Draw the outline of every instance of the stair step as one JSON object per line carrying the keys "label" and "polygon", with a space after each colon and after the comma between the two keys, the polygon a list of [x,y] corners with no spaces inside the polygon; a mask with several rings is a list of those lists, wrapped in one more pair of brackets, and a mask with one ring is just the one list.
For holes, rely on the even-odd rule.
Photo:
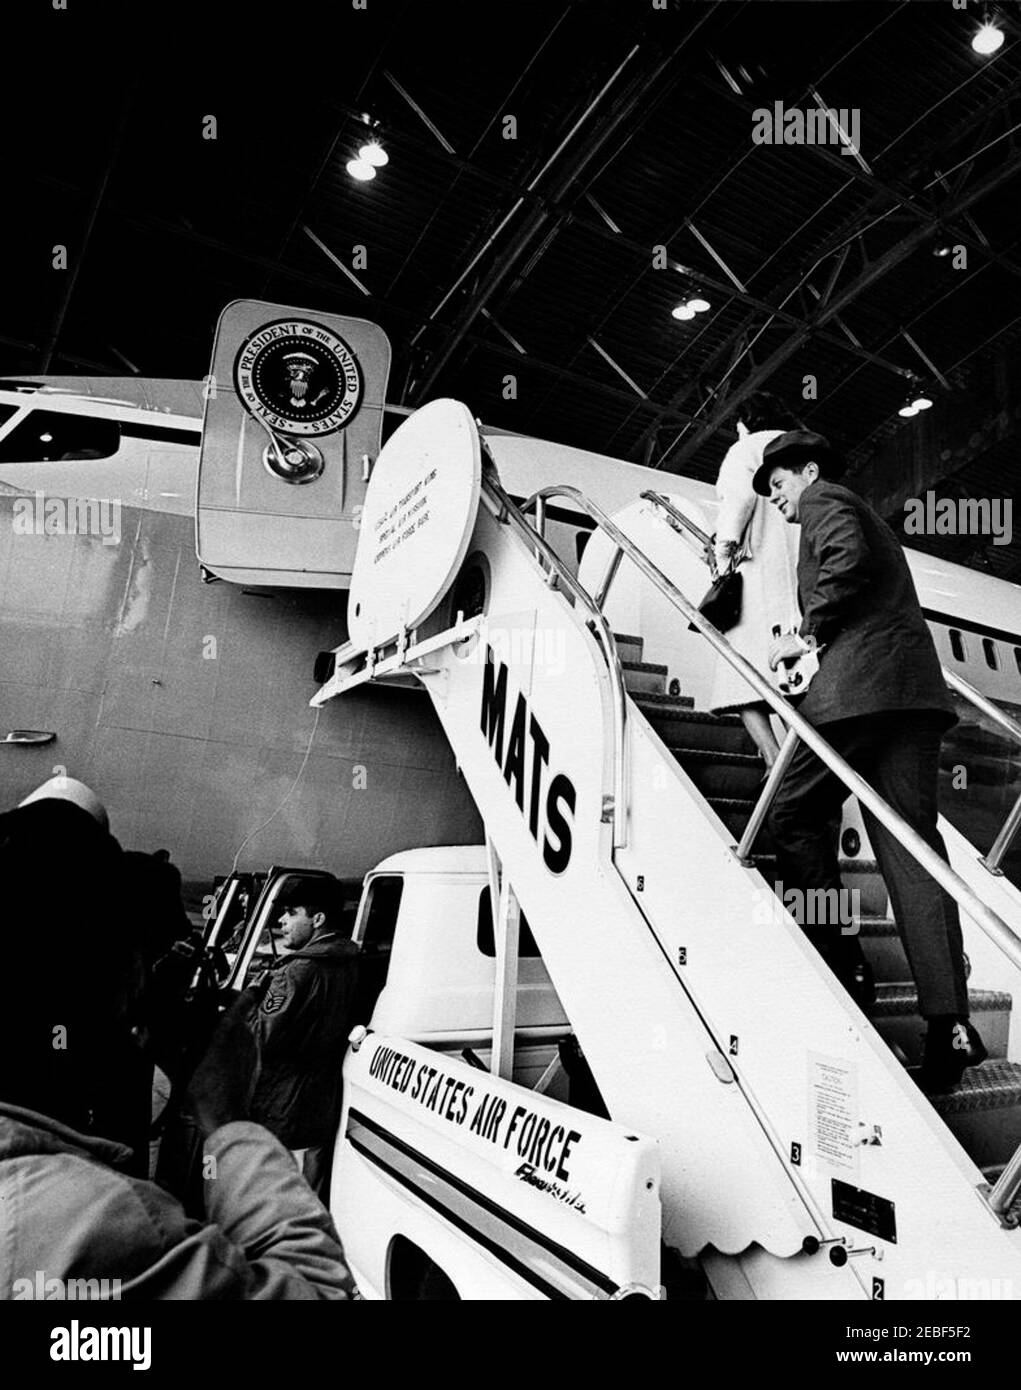
{"label": "stair step", "polygon": [[[739,841],[746,827],[755,802],[751,800],[721,797],[706,797],[709,803],[734,837]],[[767,822],[761,829],[755,841],[756,849],[769,852],[774,846]]]}
{"label": "stair step", "polygon": [[[698,722],[710,725],[739,728],[743,731],[743,725],[737,715],[715,715],[703,710],[699,710],[692,713],[690,722]],[[677,706],[683,714],[686,708],[681,706],[677,696],[663,694],[658,696],[643,696],[635,702],[644,708],[647,703],[653,710],[657,709],[669,713],[672,707]],[[749,738],[749,747],[754,747]]]}
{"label": "stair step", "polygon": [[911,983],[912,977],[901,937],[895,923],[888,915],[863,915],[860,921],[859,936],[863,949],[872,968],[877,983]]}
{"label": "stair step", "polygon": [[625,688],[630,693],[643,693],[658,694],[663,692],[669,668],[665,665],[639,661],[621,660],[621,667]]}
{"label": "stair step", "polygon": [[853,858],[847,858],[840,856],[839,865],[842,876],[847,874],[880,875],[880,871],[876,860],[863,857]]}
{"label": "stair step", "polygon": [[756,770],[761,780],[764,764],[760,756],[755,754],[725,752],[679,745],[670,749],[680,761],[710,765],[723,765]]}
{"label": "stair step", "polygon": [[613,634],[620,662],[641,662],[643,657],[644,641],[643,637],[617,633]]}
{"label": "stair step", "polygon": [[[912,976],[903,942],[894,920],[887,915],[868,916],[863,914],[860,920],[859,935],[865,953],[872,967],[876,981],[884,983],[911,983]],[[970,964],[965,956],[966,976],[970,974]]]}
{"label": "stair step", "polygon": [[[1011,1107],[1021,1102],[1021,1065],[1003,1060],[988,1060],[979,1067],[968,1068],[959,1086],[946,1095],[931,1097],[934,1106],[944,1118],[955,1115],[964,1115]],[[1006,1162],[1005,1158],[989,1158],[988,1163]]]}
{"label": "stair step", "polygon": [[754,746],[737,716],[715,716],[694,709],[681,697],[641,692],[635,696],[635,702],[665,743],[698,750],[754,754]]}
{"label": "stair step", "polygon": [[[875,860],[862,858],[850,859],[841,858],[839,866],[843,883],[846,888],[859,894],[855,913],[863,918],[881,918],[889,915],[889,898],[886,886]],[[910,978],[910,973],[906,976],[902,974],[897,978]]]}
{"label": "stair step", "polygon": [[[888,1043],[899,1046],[905,1055],[909,1065],[921,1064],[926,1025],[918,1010],[917,988],[913,984],[879,984],[876,1003],[869,1015],[874,1025]],[[991,1058],[1001,1060],[1006,1059],[1012,1001],[1010,994],[992,990],[968,990],[970,1012]]]}
{"label": "stair step", "polygon": [[670,751],[702,793],[709,797],[757,800],[757,795],[761,791],[765,765],[758,755],[739,753],[723,753],[709,750],[670,746]]}
{"label": "stair step", "polygon": [[1021,1141],[1021,1065],[1002,1060],[992,1060],[966,1071],[959,1086],[946,1095],[931,1097],[933,1106],[979,1167],[1006,1163]]}

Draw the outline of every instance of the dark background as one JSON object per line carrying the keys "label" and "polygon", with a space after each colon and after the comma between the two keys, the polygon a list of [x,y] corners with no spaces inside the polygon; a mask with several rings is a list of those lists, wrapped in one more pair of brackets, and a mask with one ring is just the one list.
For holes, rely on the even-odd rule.
{"label": "dark background", "polygon": [[[25,0],[5,13],[4,128],[10,171],[0,283],[0,376],[81,373],[199,378],[206,372],[218,312],[243,296],[376,319],[395,345],[390,399],[409,405],[456,394],[488,423],[712,479],[745,394],[764,386],[848,453],[851,481],[894,517],[908,496],[1014,497],[1018,478],[1020,255],[1021,12],[1015,3],[997,6],[1008,40],[992,60],[971,52],[980,7],[955,10],[948,0],[674,3],[663,13],[648,0],[368,0],[365,12],[342,0],[319,5],[174,4]],[[751,112],[774,102],[810,110],[815,90],[827,106],[860,110],[862,166],[833,146],[753,145]],[[923,538],[922,548],[1021,581],[1021,542],[993,547],[989,537]],[[344,167],[365,136],[364,114],[379,122],[391,161],[369,185],[352,182]],[[673,320],[670,308],[697,291],[713,306],[691,323]],[[923,389],[936,403],[923,417],[897,418],[906,393]],[[940,243],[965,247],[967,268],[932,254]],[[354,246],[365,246],[367,265],[349,278]],[[67,245],[68,270],[53,270],[53,246]],[[670,268],[653,269],[653,246],[666,246]],[[505,374],[517,377],[517,399],[504,399]],[[517,118],[517,138],[503,139],[504,116]],[[213,115],[217,139],[203,139],[203,118]],[[817,399],[804,399],[804,378],[816,378]]]}

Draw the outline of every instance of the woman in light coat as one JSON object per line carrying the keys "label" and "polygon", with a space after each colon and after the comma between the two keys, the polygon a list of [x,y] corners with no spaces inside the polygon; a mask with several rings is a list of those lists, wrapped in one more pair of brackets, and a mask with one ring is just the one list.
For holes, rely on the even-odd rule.
{"label": "woman in light coat", "polygon": [[[721,574],[739,560],[743,584],[740,622],[724,635],[736,650],[769,679],[767,652],[775,626],[782,632],[794,631],[800,620],[797,593],[797,566],[800,526],[788,524],[771,504],[752,490],[752,477],[760,465],[766,444],[789,428],[799,427],[780,409],[760,409],[744,413],[752,428],[738,422],[738,440],[726,453],[715,485],[720,501],[716,524],[715,557]],[[770,720],[769,706],[758,697],[740,673],[723,658],[718,658],[709,705],[714,713],[737,712],[769,769],[780,750]],[[779,427],[768,429],[756,428],[762,420],[775,421]]]}

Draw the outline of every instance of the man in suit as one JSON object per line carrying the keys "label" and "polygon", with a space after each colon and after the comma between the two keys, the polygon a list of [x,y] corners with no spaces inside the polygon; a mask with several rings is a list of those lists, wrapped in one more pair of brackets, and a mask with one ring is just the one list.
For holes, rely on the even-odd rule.
{"label": "man in suit", "polygon": [[[893,532],[859,496],[832,480],[841,470],[826,440],[808,431],[789,431],[767,444],[752,486],[775,505],[788,523],[801,525],[797,583],[802,616],[800,633],[776,637],[768,655],[772,670],[814,648],[821,664],[799,708],[831,745],[944,860],[946,849],[937,828],[937,784],[940,739],[956,718],[901,546]],[[955,902],[864,806],[865,824],[887,886],[928,1027],[920,1082],[928,1091],[945,1091],[958,1083],[966,1067],[978,1064],[988,1054],[969,1020],[961,930]],[[807,746],[799,745],[773,806],[772,823],[784,889],[825,890],[841,888],[834,825],[847,792],[844,785]],[[844,935],[836,924],[808,932],[823,957],[865,1010],[875,1001],[872,974],[856,936]]]}

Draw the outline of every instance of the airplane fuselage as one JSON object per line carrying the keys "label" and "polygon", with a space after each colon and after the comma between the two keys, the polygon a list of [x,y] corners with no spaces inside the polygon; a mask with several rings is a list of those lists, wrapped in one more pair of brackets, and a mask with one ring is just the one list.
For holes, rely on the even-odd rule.
{"label": "airplane fuselage", "polygon": [[[0,389],[0,601],[4,658],[0,689],[0,740],[13,729],[54,734],[50,743],[11,743],[0,749],[0,803],[8,807],[57,770],[93,784],[109,808],[113,831],[129,847],[169,849],[196,898],[236,860],[242,868],[278,863],[326,866],[344,876],[358,876],[385,855],[411,846],[476,843],[483,835],[478,815],[426,700],[416,693],[376,688],[328,705],[318,716],[309,706],[315,656],[347,639],[345,590],[246,588],[205,578],[195,555],[195,497],[203,399],[201,383],[50,378],[45,389]],[[1021,608],[1016,587],[910,551],[912,571],[943,660],[997,701],[1021,706]],[[708,485],[549,443],[493,432],[486,436],[507,490],[518,499],[553,481],[578,486],[611,514],[650,487],[701,507],[711,522],[716,497]],[[584,529],[567,505],[550,509],[550,539],[575,564]]]}

